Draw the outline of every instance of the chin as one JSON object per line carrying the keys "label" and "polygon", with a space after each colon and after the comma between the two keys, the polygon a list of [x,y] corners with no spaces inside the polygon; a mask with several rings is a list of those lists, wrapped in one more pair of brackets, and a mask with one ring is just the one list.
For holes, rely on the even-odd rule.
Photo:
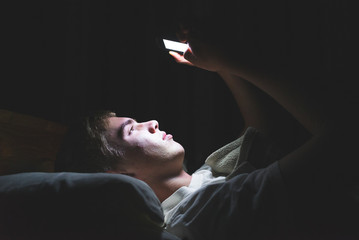
{"label": "chin", "polygon": [[177,160],[181,160],[182,158],[182,162],[183,161],[185,153],[185,150],[181,144],[177,143],[175,145],[171,147],[172,148],[167,150],[169,150],[168,154],[172,156],[171,158]]}
{"label": "chin", "polygon": [[185,154],[185,150],[183,146],[181,144],[177,143],[178,147],[179,154],[180,153],[184,155]]}

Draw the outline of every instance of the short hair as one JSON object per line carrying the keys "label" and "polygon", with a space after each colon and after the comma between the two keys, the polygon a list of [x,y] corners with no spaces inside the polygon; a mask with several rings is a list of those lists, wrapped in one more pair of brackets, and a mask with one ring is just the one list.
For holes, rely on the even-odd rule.
{"label": "short hair", "polygon": [[82,118],[70,126],[58,153],[55,161],[54,172],[105,172],[114,169],[120,161],[122,156],[121,152],[118,148],[111,145],[107,139],[108,118],[117,116],[114,112],[108,111],[95,111]]}

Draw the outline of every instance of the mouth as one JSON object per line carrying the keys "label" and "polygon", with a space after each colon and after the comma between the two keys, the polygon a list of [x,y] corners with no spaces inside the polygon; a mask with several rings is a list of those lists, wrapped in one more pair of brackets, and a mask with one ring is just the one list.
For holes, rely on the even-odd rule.
{"label": "mouth", "polygon": [[166,134],[166,132],[163,132],[162,139],[164,140],[168,140],[173,138],[174,137],[170,134]]}

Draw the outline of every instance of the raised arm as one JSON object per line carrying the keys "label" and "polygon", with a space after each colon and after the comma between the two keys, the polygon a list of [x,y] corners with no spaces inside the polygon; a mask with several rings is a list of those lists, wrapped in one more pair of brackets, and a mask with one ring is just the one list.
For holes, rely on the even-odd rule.
{"label": "raised arm", "polygon": [[[240,89],[244,80],[266,93],[284,108],[300,123],[312,134],[312,138],[303,145],[295,150],[279,161],[280,167],[287,182],[293,186],[308,186],[311,182],[313,176],[320,173],[333,171],[333,168],[329,169],[338,158],[348,140],[344,134],[338,127],[340,117],[329,116],[327,110],[331,100],[324,96],[316,95],[307,85],[308,81],[301,81],[301,79],[296,78],[295,74],[283,68],[283,74],[279,75],[273,74],[254,64],[249,64],[240,55],[236,58],[214,46],[200,40],[187,37],[190,47],[183,56],[179,56],[173,53],[172,54],[178,62],[193,65],[210,71],[231,74],[226,76],[237,76],[236,80],[225,77],[232,87],[230,87],[238,102],[240,102],[248,97],[240,94]],[[252,115],[253,118],[260,117],[262,109],[258,108],[258,112]],[[252,123],[261,122],[260,119],[253,120],[247,119]],[[339,143],[332,140],[340,138],[344,140]],[[325,170],[318,171],[324,167],[325,165]]]}
{"label": "raised arm", "polygon": [[242,78],[226,72],[218,72],[227,85],[232,93],[236,101],[245,123],[245,129],[250,126],[259,130],[274,141],[280,144],[282,148],[289,150],[298,145],[296,144],[301,144],[306,135],[305,131],[295,119],[281,106],[271,97],[249,82],[243,79]]}
{"label": "raised arm", "polygon": [[245,129],[250,126],[256,128],[262,132],[267,133],[271,131],[273,122],[269,114],[268,115],[267,107],[271,106],[271,99],[261,91],[257,88],[248,82],[241,78],[232,74],[225,72],[219,72],[218,74],[220,75],[230,90],[232,94],[235,99],[244,120],[244,127]]}
{"label": "raised arm", "polygon": [[266,69],[262,66],[253,62],[249,62],[246,57],[236,54],[219,46],[214,46],[196,38],[186,37],[189,43],[191,48],[184,53],[184,61],[179,61],[183,63],[187,60],[191,64],[210,71],[223,72],[237,76],[249,82],[270,96],[296,118],[308,131],[314,135],[320,132],[324,126],[327,117],[324,104],[321,96],[310,89],[311,86],[309,81],[305,79],[301,79],[297,77],[297,72],[293,73],[287,69],[283,68],[279,74],[271,69]]}
{"label": "raised arm", "polygon": [[[244,127],[243,131],[248,127],[254,127],[273,141],[280,145],[283,151],[289,151],[303,143],[308,134],[302,126],[281,106],[270,96],[248,81],[236,75],[223,71],[219,71],[218,73],[227,85],[233,96],[238,106],[244,121]],[[183,56],[174,52],[170,52],[177,62],[190,65],[194,65],[183,57]]]}
{"label": "raised arm", "polygon": [[[252,98],[248,95],[244,95],[241,91],[244,80],[250,86],[254,86],[267,94],[284,108],[304,127],[312,134],[307,141],[283,157],[278,162],[286,187],[290,205],[293,209],[293,217],[294,225],[305,232],[308,228],[315,231],[320,231],[325,228],[325,232],[330,231],[338,234],[337,229],[342,230],[343,236],[350,236],[352,230],[357,228],[358,223],[352,221],[358,213],[358,202],[355,195],[359,182],[357,149],[359,144],[357,139],[358,133],[357,98],[345,97],[345,91],[336,91],[335,85],[320,88],[316,78],[306,75],[298,76],[298,71],[293,71],[293,68],[282,68],[281,75],[274,69],[266,69],[262,66],[253,62],[248,62],[245,56],[222,50],[222,46],[216,46],[193,38],[187,33],[184,39],[190,43],[190,49],[182,56],[176,55],[179,62],[196,66],[211,71],[220,72],[231,90],[244,113],[246,106],[241,106],[242,102]],[[257,108],[258,112],[254,112],[247,115],[247,123],[262,124],[260,119],[250,120],[254,118],[261,117],[263,113],[261,109]],[[352,81],[337,81],[339,90],[348,89],[355,87],[346,84],[354,84],[354,77]],[[304,71],[306,66],[304,61],[301,67]],[[327,238],[332,236],[326,234]]]}

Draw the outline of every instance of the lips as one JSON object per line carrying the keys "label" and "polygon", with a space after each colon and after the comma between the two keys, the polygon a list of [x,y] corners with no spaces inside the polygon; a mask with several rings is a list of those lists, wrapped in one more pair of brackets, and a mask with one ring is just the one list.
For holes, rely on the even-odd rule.
{"label": "lips", "polygon": [[171,139],[174,137],[170,134],[166,134],[166,132],[163,132],[162,139],[165,140]]}

